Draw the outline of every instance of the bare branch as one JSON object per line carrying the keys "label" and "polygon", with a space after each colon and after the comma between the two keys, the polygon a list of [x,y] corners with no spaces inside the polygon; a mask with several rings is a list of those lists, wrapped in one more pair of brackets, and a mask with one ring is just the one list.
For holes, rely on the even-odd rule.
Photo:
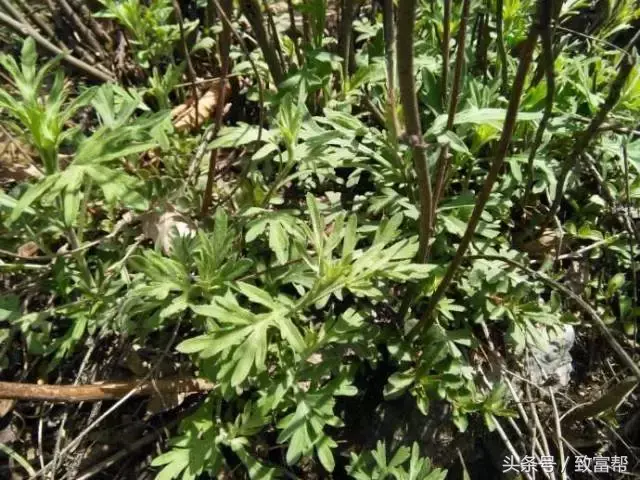
{"label": "bare branch", "polygon": [[184,393],[208,391],[215,386],[206,380],[191,378],[187,379],[163,379],[140,382],[136,380],[130,381],[114,382],[85,385],[59,385],[0,382],[0,398],[6,399],[29,400],[42,400],[56,402],[78,402],[120,399],[132,390],[132,396],[150,396],[157,392],[164,393]]}

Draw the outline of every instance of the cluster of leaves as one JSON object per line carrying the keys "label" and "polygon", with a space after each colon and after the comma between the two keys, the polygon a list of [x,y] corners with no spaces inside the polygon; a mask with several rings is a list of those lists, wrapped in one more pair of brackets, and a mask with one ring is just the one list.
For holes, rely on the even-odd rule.
{"label": "cluster of leaves", "polygon": [[[354,23],[358,48],[353,74],[344,79],[339,57],[330,52],[333,39],[325,35],[326,1],[316,0],[295,6],[309,22],[310,40],[299,63],[294,40],[283,36],[282,52],[291,66],[283,83],[265,100],[266,124],[237,123],[223,127],[206,149],[243,149],[246,166],[236,188],[218,192],[225,201],[189,235],[175,235],[169,252],[140,243],[134,226],[121,230],[126,215],[139,218],[171,208],[192,216],[204,182],[177,181],[191,145],[172,131],[169,92],[181,78],[182,67],[172,64],[161,74],[156,67],[172,55],[180,34],[169,1],[104,0],[105,14],[127,29],[141,67],[152,70],[150,88],[127,89],[111,84],[85,89],[72,100],[57,59],[38,69],[34,41],[24,42],[20,62],[5,54],[0,61],[16,86],[11,92],[0,89],[0,106],[17,130],[23,129],[39,156],[43,173],[32,185],[18,184],[0,194],[3,227],[2,246],[12,250],[30,240],[52,259],[50,265],[27,260],[0,263],[0,269],[20,285],[23,278],[38,274],[39,289],[53,293],[54,302],[21,312],[19,289],[1,299],[0,319],[11,326],[0,330],[7,344],[16,334],[25,339],[29,354],[45,359],[49,371],[78,350],[86,336],[113,333],[147,341],[152,334],[178,328],[184,336],[175,352],[193,371],[217,385],[193,414],[183,420],[167,451],[153,460],[160,479],[194,479],[204,473],[217,474],[229,463],[243,464],[250,479],[274,478],[315,458],[326,475],[338,468],[337,455],[347,456],[337,442],[346,426],[338,407],[343,398],[366,395],[357,380],[364,369],[385,363],[393,371],[383,391],[386,400],[410,394],[424,416],[435,399],[450,403],[453,423],[464,432],[475,414],[493,431],[498,417],[513,415],[503,384],[481,389],[472,352],[483,344],[485,329],[505,334],[508,351],[518,357],[531,345],[545,345],[548,331],[579,320],[555,293],[487,255],[526,261],[528,253],[513,241],[512,208],[523,202],[529,156],[544,107],[547,84],[529,75],[506,169],[485,208],[471,248],[478,259],[458,272],[456,283],[436,307],[434,323],[413,343],[406,338],[443,276],[468,223],[487,170],[486,157],[501,133],[506,111],[499,72],[488,69],[478,78],[466,73],[453,126],[449,131],[440,84],[442,6],[433,2],[419,6],[416,49],[416,80],[431,169],[443,147],[452,154],[452,183],[438,209],[429,264],[416,263],[419,211],[411,148],[397,138],[388,118],[374,126],[358,107],[366,98],[374,110],[386,111],[385,48],[381,24],[362,18]],[[640,198],[640,141],[628,142],[624,134],[607,132],[588,152],[602,181],[595,190],[568,185],[565,200],[572,219],[561,226],[567,243],[603,242],[589,253],[590,261],[621,270],[609,279],[591,278],[584,293],[613,324],[619,317],[627,334],[634,334],[638,311],[633,284],[636,250],[611,223],[617,212],[609,197],[630,206]],[[568,36],[557,56],[554,113],[533,160],[532,192],[538,205],[553,201],[563,160],[587,119],[596,114],[616,73],[616,57],[599,42],[587,46],[582,38]],[[352,453],[346,472],[354,478],[443,479],[446,472],[432,467],[417,445],[401,447],[387,460],[386,446],[380,441],[375,450]],[[511,50],[523,40],[531,22],[532,1],[504,1],[504,41]],[[640,70],[635,65],[610,120],[625,124],[639,115]],[[615,21],[629,22],[638,13],[626,3],[609,16],[602,39],[616,35]],[[163,156],[164,172],[143,168],[140,155],[154,149]],[[408,319],[397,319],[403,292],[417,291]],[[283,446],[283,463],[258,447],[269,442]],[[261,76],[269,74],[259,50],[251,52]],[[254,75],[248,63],[238,61],[234,74]],[[572,2],[562,14],[568,18],[581,10],[581,2]],[[451,22],[452,36],[460,26],[460,13],[456,7]],[[488,65],[501,63],[496,48],[490,48]],[[473,2],[472,13],[486,13],[484,2]],[[89,126],[77,119],[84,110],[92,118]],[[470,66],[477,55],[472,42],[468,52]],[[157,105],[146,104],[144,93],[152,93]],[[509,79],[515,75],[515,63],[508,62]],[[256,87],[249,88],[247,98],[257,99]],[[552,272],[553,261],[541,267]]]}
{"label": "cluster of leaves", "polygon": [[[116,20],[118,24],[125,28],[135,49],[136,60],[142,68],[148,68],[153,64],[170,59],[180,38],[180,28],[178,24],[173,22],[173,6],[171,0],[153,0],[149,3],[138,0],[99,0],[104,8],[97,16]],[[194,31],[197,26],[197,21],[185,22],[184,28],[187,33]]]}

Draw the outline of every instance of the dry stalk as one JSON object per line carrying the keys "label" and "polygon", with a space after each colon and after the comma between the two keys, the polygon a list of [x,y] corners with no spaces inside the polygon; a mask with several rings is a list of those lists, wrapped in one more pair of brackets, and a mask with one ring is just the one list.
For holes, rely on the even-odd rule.
{"label": "dry stalk", "polygon": [[[507,435],[498,419],[493,414],[489,413],[488,416],[494,424],[495,428],[502,440],[504,444],[517,462],[520,464],[521,458]],[[486,386],[490,389],[492,388],[491,384],[487,378],[486,375],[481,368],[479,371],[484,382]],[[522,473],[525,478],[531,480],[531,477],[528,473],[523,471]]]}
{"label": "dry stalk", "polygon": [[189,378],[187,379],[163,379],[152,381],[125,381],[100,383],[85,385],[57,385],[8,382],[0,382],[0,398],[5,399],[50,401],[55,402],[79,402],[121,399],[129,393],[133,396],[151,396],[157,391],[164,393],[184,393],[209,391],[214,386],[210,382],[199,379]]}
{"label": "dry stalk", "polygon": [[548,457],[550,452],[548,443],[544,428],[540,420],[537,410],[536,405],[533,399],[530,386],[527,383],[525,386],[525,391],[531,410],[532,417],[537,430],[540,432],[540,438],[541,436],[543,450]]}
{"label": "dry stalk", "polygon": [[111,37],[95,19],[91,11],[83,0],[67,0],[72,7],[78,12],[85,23],[93,32],[97,36],[100,41],[104,42],[107,51],[111,51],[112,45],[112,41]]}
{"label": "dry stalk", "polygon": [[[223,24],[223,29],[219,36],[219,52],[221,60],[221,65],[220,80],[217,86],[218,90],[218,105],[216,110],[215,123],[213,129],[212,136],[215,137],[221,128],[225,101],[225,90],[226,78],[230,68],[230,57],[231,31],[228,24]],[[209,166],[201,211],[201,216],[206,217],[209,207],[211,203],[216,164],[217,165],[218,149],[211,150]],[[230,16],[232,12],[233,6],[232,0],[222,0],[221,6],[224,10],[226,15]]]}
{"label": "dry stalk", "polygon": [[[51,27],[41,16],[37,14],[29,4],[27,4],[25,0],[16,0],[18,5],[37,26],[45,34],[50,38],[55,39],[55,33]],[[8,2],[3,0],[0,4],[4,4]],[[15,17],[19,20],[21,19]],[[20,20],[24,22],[25,24],[24,20]]]}
{"label": "dry stalk", "polygon": [[19,22],[2,12],[0,12],[0,23],[10,28],[19,33],[30,36],[40,45],[54,54],[62,56],[63,60],[94,78],[106,82],[114,81],[113,75],[109,72],[96,68],[73,56],[68,52],[63,51],[41,35],[34,28],[27,24]]}
{"label": "dry stalk", "polygon": [[[558,449],[560,460],[560,464],[563,465],[565,464],[565,457],[562,439],[562,433],[558,410],[553,390],[549,387],[548,391],[550,396],[553,409],[554,417],[554,422],[556,434],[556,441]],[[561,476],[562,480],[566,480],[566,469],[561,469]]]}
{"label": "dry stalk", "polygon": [[107,58],[106,52],[92,31],[86,26],[81,18],[66,0],[56,0],[66,17],[71,20],[71,22],[80,35],[99,56],[103,58]]}
{"label": "dry stalk", "polygon": [[196,84],[196,74],[191,59],[189,50],[187,45],[184,27],[183,17],[179,3],[177,0],[173,0],[173,7],[179,27],[182,50],[187,64],[187,72],[191,85],[191,89],[194,100],[195,114],[194,120],[196,131],[199,127],[199,105],[198,107],[199,99],[198,90]]}

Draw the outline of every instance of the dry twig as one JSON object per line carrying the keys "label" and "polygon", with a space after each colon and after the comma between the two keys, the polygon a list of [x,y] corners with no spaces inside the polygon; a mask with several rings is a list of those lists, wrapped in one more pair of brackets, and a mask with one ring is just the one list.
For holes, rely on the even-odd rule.
{"label": "dry twig", "polygon": [[193,393],[211,390],[215,386],[206,380],[194,378],[186,378],[184,379],[163,379],[140,382],[136,380],[130,381],[109,382],[84,385],[61,385],[35,384],[11,382],[0,382],[0,398],[6,399],[29,400],[41,400],[55,402],[76,402],[110,400],[121,399],[126,395],[133,396],[150,396],[157,392],[164,393]]}
{"label": "dry twig", "polygon": [[66,62],[86,73],[92,77],[105,82],[115,81],[113,75],[90,65],[55,46],[55,45],[41,35],[31,26],[17,21],[13,19],[4,13],[0,11],[0,24],[3,24],[19,33],[30,36],[44,48],[57,55],[61,55]]}

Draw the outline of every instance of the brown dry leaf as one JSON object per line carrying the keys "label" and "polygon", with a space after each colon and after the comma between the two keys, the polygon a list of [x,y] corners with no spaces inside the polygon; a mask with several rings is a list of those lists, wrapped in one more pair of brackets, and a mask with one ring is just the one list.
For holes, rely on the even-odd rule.
{"label": "brown dry leaf", "polygon": [[18,255],[22,256],[23,257],[32,257],[36,255],[39,250],[38,246],[35,242],[31,241],[24,244],[18,248]]}
{"label": "brown dry leaf", "polygon": [[22,182],[34,178],[41,178],[42,174],[33,163],[33,159],[35,152],[31,148],[12,136],[7,132],[0,128],[0,180]]}
{"label": "brown dry leaf", "polygon": [[166,392],[168,393],[157,394],[153,395],[147,404],[146,410],[148,415],[154,415],[177,407],[183,403],[185,398],[189,395],[189,393],[179,392]]}
{"label": "brown dry leaf", "polygon": [[553,254],[559,245],[559,238],[556,231],[551,229],[545,229],[539,237],[526,241],[518,241],[518,247],[523,251],[534,257],[542,257],[547,254]]}
{"label": "brown dry leaf", "polygon": [[10,412],[11,412],[16,402],[15,400],[11,399],[0,399],[0,418],[2,418]]}
{"label": "brown dry leaf", "polygon": [[147,214],[142,217],[142,230],[144,235],[160,246],[165,254],[170,254],[174,236],[191,236],[195,235],[196,227],[190,219],[179,213],[170,211],[161,214],[156,212],[152,212]]}
{"label": "brown dry leaf", "polygon": [[9,424],[0,431],[0,443],[5,444],[10,444],[18,440],[19,436],[15,425]]}
{"label": "brown dry leaf", "polygon": [[137,352],[133,348],[129,348],[125,354],[123,362],[126,367],[133,373],[138,376],[142,377],[148,372],[149,368],[145,363]]}
{"label": "brown dry leaf", "polygon": [[[192,97],[188,99],[185,103],[176,107],[171,111],[171,115],[175,129],[179,132],[196,129],[196,125],[201,126],[206,120],[210,119],[218,106],[218,84],[214,83],[198,100],[197,105],[197,123],[196,120],[196,103]],[[228,82],[225,82],[224,90],[225,94],[225,98],[228,98],[230,91],[230,86]]]}

